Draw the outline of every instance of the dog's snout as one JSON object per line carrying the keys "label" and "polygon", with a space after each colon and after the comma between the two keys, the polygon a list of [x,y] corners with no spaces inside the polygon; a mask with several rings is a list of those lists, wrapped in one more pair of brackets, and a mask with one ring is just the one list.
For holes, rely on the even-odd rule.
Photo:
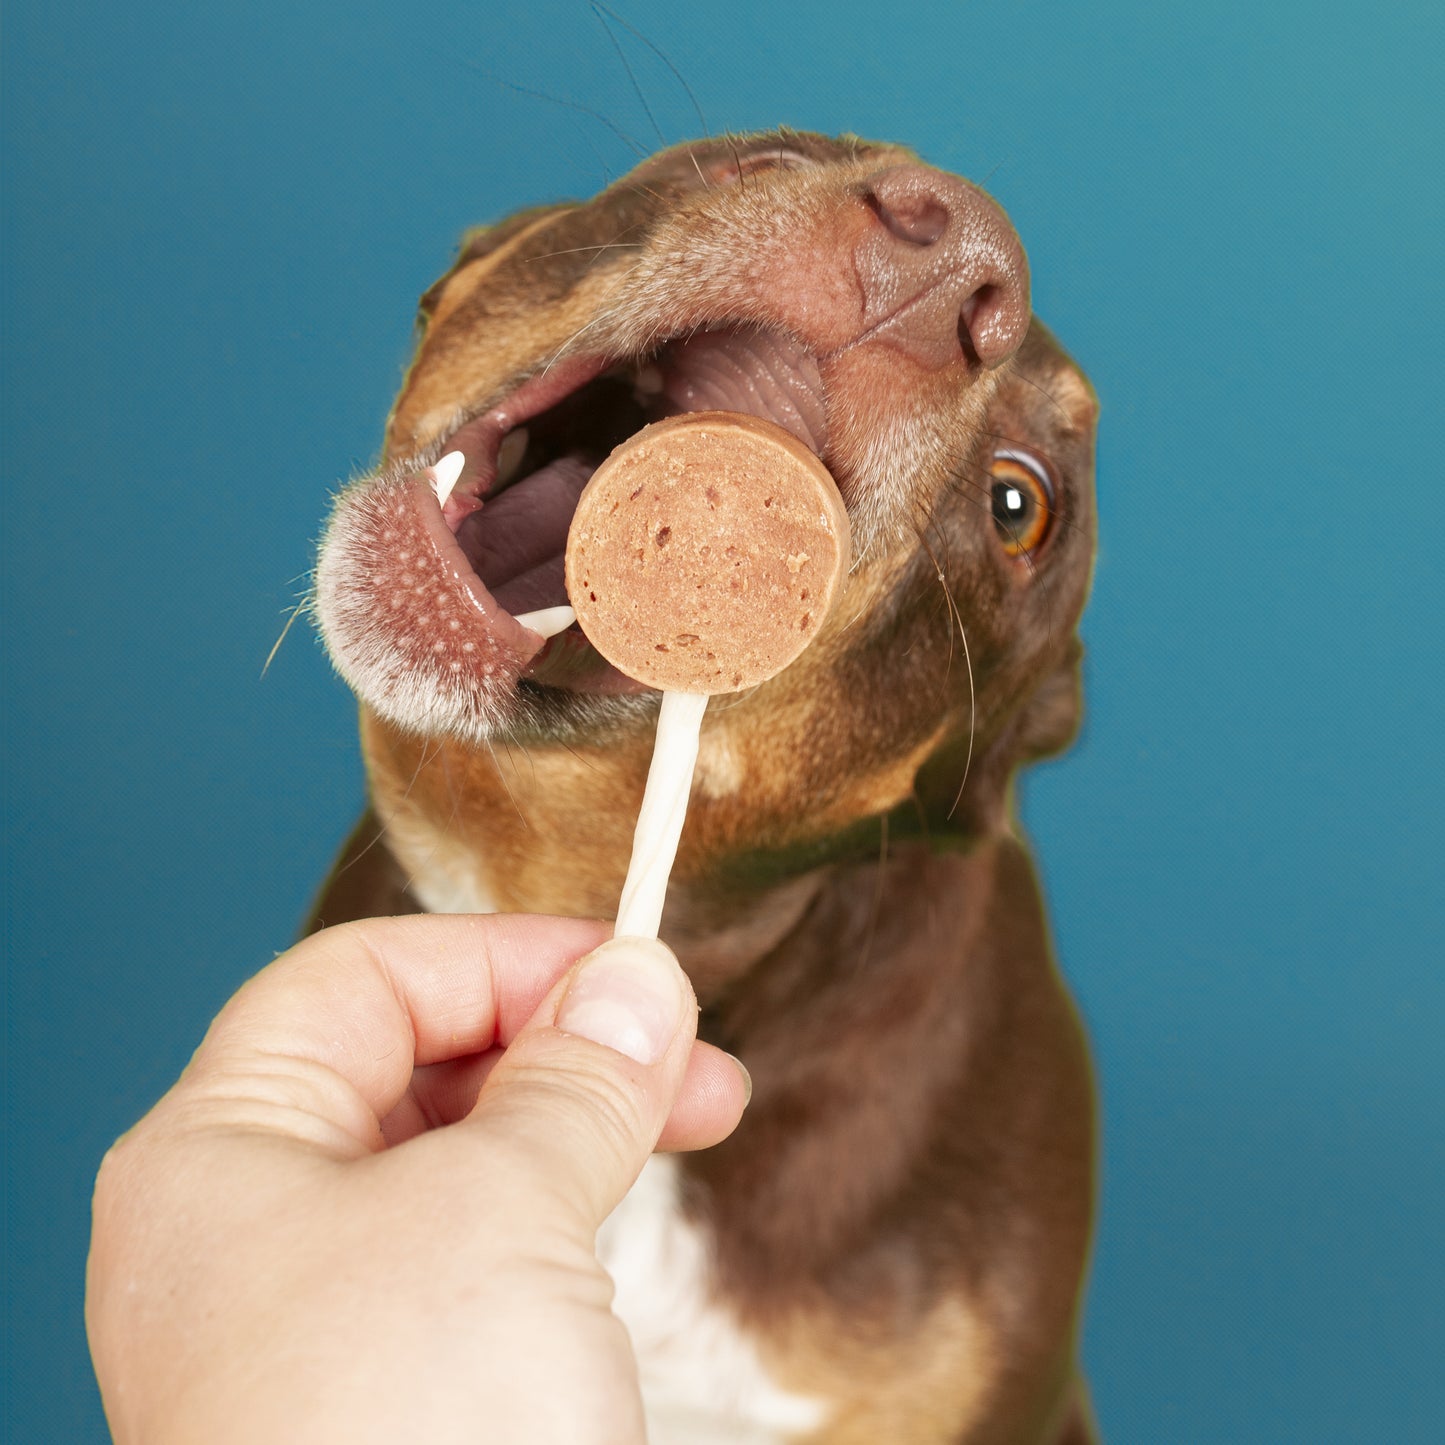
{"label": "dog's snout", "polygon": [[870,303],[888,314],[880,330],[919,362],[935,367],[960,358],[989,369],[1004,363],[1020,346],[1029,325],[1029,287],[1027,262],[1015,232],[1001,208],[981,190],[956,177],[915,163],[885,168],[868,180],[863,198],[880,223],[859,255],[859,268]]}

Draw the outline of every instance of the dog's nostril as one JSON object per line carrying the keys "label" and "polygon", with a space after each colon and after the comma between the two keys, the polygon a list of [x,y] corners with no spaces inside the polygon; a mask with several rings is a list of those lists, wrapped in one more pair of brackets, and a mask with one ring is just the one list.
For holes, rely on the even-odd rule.
{"label": "dog's nostril", "polygon": [[916,172],[910,170],[890,170],[875,178],[871,188],[865,195],[865,201],[888,231],[897,239],[920,246],[932,246],[947,232],[951,217],[949,208],[942,200],[917,183]]}
{"label": "dog's nostril", "polygon": [[968,300],[961,311],[959,333],[965,356],[986,368],[994,368],[1008,360],[1021,345],[1029,323],[1029,305],[1026,283],[1009,274],[1000,284],[984,283]]}
{"label": "dog's nostril", "polygon": [[1013,354],[1021,343],[1028,324],[1028,304],[1026,294],[1011,276],[1000,283],[985,282],[966,299],[960,311],[958,329],[960,348],[970,365],[992,368],[1001,364]]}
{"label": "dog's nostril", "polygon": [[977,367],[984,365],[974,331],[979,314],[990,306],[997,294],[997,287],[987,282],[965,299],[960,310],[957,330],[959,345],[965,359],[970,366]]}

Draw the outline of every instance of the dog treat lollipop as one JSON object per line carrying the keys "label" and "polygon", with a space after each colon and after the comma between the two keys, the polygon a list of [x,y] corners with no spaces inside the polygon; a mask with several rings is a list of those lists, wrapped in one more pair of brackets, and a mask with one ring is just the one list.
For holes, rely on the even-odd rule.
{"label": "dog treat lollipop", "polygon": [[706,694],[737,691],[767,680],[793,660],[816,634],[848,564],[848,519],[836,486],[817,456],[788,432],[772,422],[741,413],[687,413],[651,425],[618,447],[594,474],[580,498],[569,532],[566,560],[567,592],[587,639],[620,671],[659,690]]}
{"label": "dog treat lollipop", "polygon": [[620,445],[593,475],[582,493],[569,532],[566,559],[567,592],[587,640],[621,672],[663,692],[656,742],[617,918],[616,934],[655,936],[685,812],[707,696],[756,686],[787,667],[816,635],[842,586],[851,552],[847,514],[833,480],[816,455],[782,427],[760,418],[725,412],[686,413],[651,425]]}

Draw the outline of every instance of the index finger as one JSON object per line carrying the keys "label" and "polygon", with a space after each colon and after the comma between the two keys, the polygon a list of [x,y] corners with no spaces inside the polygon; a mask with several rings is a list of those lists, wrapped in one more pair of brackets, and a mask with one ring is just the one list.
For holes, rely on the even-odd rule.
{"label": "index finger", "polygon": [[288,950],[241,988],[216,1018],[181,1083],[194,1090],[216,1076],[224,1079],[233,1099],[237,1079],[344,1080],[372,1117],[358,1120],[322,1087],[313,1107],[354,1136],[364,1131],[370,1148],[379,1132],[375,1124],[401,1099],[417,1066],[473,1054],[510,1041],[563,972],[611,933],[607,925],[591,920],[500,913],[496,915],[425,915],[361,921],[322,931]]}

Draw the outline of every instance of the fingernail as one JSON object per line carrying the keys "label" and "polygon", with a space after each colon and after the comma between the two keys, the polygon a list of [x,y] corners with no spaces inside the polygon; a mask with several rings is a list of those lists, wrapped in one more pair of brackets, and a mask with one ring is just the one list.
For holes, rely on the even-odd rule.
{"label": "fingernail", "polygon": [[733,1062],[742,1078],[745,1092],[745,1107],[751,1100],[753,1092],[753,1083],[749,1070],[737,1056],[728,1053],[727,1057]]}
{"label": "fingernail", "polygon": [[683,978],[672,952],[655,939],[619,938],[603,944],[585,959],[563,999],[556,1018],[556,1026],[564,1032],[596,1042],[643,1064],[655,1064],[666,1052],[681,1023],[688,998]]}

